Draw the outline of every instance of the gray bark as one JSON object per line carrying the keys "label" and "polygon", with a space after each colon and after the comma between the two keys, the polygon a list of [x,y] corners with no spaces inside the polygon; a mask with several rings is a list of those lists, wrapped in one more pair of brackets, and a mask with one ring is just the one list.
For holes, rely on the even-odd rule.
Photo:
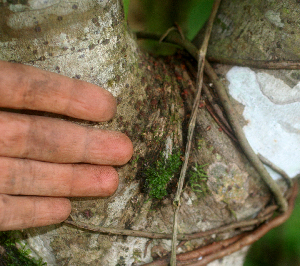
{"label": "gray bark", "polygon": [[[150,167],[160,153],[169,154],[173,147],[183,148],[183,122],[185,111],[181,93],[181,88],[188,88],[192,83],[188,72],[173,58],[170,65],[161,59],[155,59],[140,51],[133,36],[128,30],[123,20],[122,6],[118,0],[110,1],[100,1],[86,0],[75,3],[71,1],[37,1],[28,1],[27,5],[2,2],[0,9],[1,23],[0,59],[25,63],[74,78],[78,78],[101,86],[112,92],[118,99],[118,114],[113,120],[107,123],[88,125],[97,127],[123,131],[130,136],[134,144],[135,153],[132,161],[118,169],[120,180],[119,188],[113,196],[108,198],[72,199],[72,217],[79,221],[94,225],[158,232],[171,232],[173,215],[172,202],[175,188],[171,186],[169,195],[160,202],[150,199],[147,191],[141,191],[144,177],[142,173],[144,168]],[[190,166],[208,164],[204,168],[208,175],[207,185],[210,192],[204,196],[195,191],[188,185],[184,188],[179,218],[179,232],[187,234],[219,227],[225,224],[254,217],[268,203],[270,196],[268,191],[248,161],[236,146],[219,128],[204,108],[199,110]],[[170,240],[154,240],[148,245],[148,238],[112,236],[85,231],[62,224],[26,230],[24,233],[31,248],[50,265],[140,265],[170,251]],[[189,241],[181,247],[180,252],[190,250],[200,245],[232,236],[237,233],[229,232],[208,238]],[[245,249],[240,252],[212,265],[242,265]],[[228,36],[233,36],[231,31],[225,36],[221,34],[219,40],[215,35],[212,42],[219,50],[218,40],[226,41]],[[220,11],[219,17],[229,20],[235,13],[232,9],[230,15],[225,9]],[[228,0],[229,7],[239,10],[239,4],[232,6]]]}
{"label": "gray bark", "polygon": [[242,1],[235,1],[222,1],[221,10],[218,15],[212,35],[208,51],[208,56],[222,56],[231,58],[265,60],[300,60],[300,54],[299,39],[300,33],[299,25],[300,21],[298,14],[300,7],[298,1],[282,1],[280,2],[271,0],[259,1],[254,2],[250,0]]}

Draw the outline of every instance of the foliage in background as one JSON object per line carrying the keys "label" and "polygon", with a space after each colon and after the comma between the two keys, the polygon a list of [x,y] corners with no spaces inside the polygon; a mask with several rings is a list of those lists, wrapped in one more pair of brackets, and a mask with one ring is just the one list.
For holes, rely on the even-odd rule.
{"label": "foliage in background", "polygon": [[192,1],[182,1],[182,2],[191,4],[189,6],[187,17],[186,20],[186,26],[184,27],[186,30],[186,35],[187,39],[192,40],[194,39],[197,34],[202,28],[209,17],[209,16],[211,12],[214,1],[212,0],[194,0]]}
{"label": "foliage in background", "polygon": [[[154,32],[162,35],[169,29],[177,24],[178,24],[187,39],[192,40],[203,26],[207,20],[212,10],[213,0],[192,0],[186,1],[176,0],[131,0],[131,5],[139,4],[140,1],[142,2],[143,10],[139,11],[143,13],[143,21],[140,22],[146,25],[143,26],[147,32]],[[159,44],[155,42],[146,41],[146,49],[154,53],[165,55],[170,55],[176,51],[176,47],[164,44]]]}
{"label": "foliage in background", "polygon": [[192,40],[203,26],[207,20],[212,10],[213,0],[192,0],[188,1],[174,0],[143,0],[145,10],[147,31],[163,34],[176,23],[180,26],[183,31],[184,35],[190,40]]}
{"label": "foliage in background", "polygon": [[121,0],[123,1],[123,5],[124,11],[125,21],[127,21],[127,20],[129,9],[130,0]]}
{"label": "foliage in background", "polygon": [[149,190],[149,194],[151,198],[160,199],[167,195],[167,186],[168,184],[175,174],[179,172],[182,164],[181,157],[180,159],[181,153],[179,152],[174,152],[166,159],[162,153],[160,158],[155,162],[153,166],[148,168],[145,170],[146,182],[147,186]]}
{"label": "foliage in background", "polygon": [[[45,263],[41,261],[43,260],[37,260],[34,258],[30,256],[30,250],[26,248],[26,246],[18,241],[18,232],[16,231],[8,231],[6,232],[0,232],[0,246],[3,250],[0,255],[0,265],[13,266],[43,266],[48,265]],[[18,248],[16,247],[16,243],[18,243]]]}

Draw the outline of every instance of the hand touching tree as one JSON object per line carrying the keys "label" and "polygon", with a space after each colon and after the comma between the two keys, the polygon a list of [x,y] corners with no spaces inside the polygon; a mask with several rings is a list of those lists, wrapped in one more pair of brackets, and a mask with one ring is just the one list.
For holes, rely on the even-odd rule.
{"label": "hand touching tree", "polygon": [[[118,174],[112,166],[125,164],[131,157],[133,150],[131,141],[122,133],[80,126],[73,123],[52,118],[0,111],[0,230],[9,230],[48,225],[58,223],[66,219],[70,213],[71,209],[70,201],[64,197],[108,196],[114,193],[118,185]],[[69,78],[53,73],[44,71],[28,66],[0,61],[0,107],[12,109],[26,109],[43,111],[61,114],[76,118],[97,121],[106,121],[112,118],[116,112],[116,102],[113,96],[107,91],[95,85]]]}

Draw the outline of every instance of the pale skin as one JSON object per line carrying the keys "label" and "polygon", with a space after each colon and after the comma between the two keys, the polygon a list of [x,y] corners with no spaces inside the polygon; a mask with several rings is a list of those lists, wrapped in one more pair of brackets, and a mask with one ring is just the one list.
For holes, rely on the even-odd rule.
{"label": "pale skin", "polygon": [[[130,160],[133,152],[133,145],[127,136],[119,132],[110,131],[81,126],[74,123],[53,118],[41,116],[28,115],[4,111],[0,111],[0,231],[21,229],[48,225],[62,222],[68,217],[71,211],[71,205],[68,197],[106,197],[112,195],[118,187],[118,175],[113,166],[123,165]],[[85,120],[102,122],[112,119],[116,112],[116,102],[113,96],[107,91],[95,85],[85,82],[38,69],[30,66],[0,61],[0,107],[12,109],[25,109],[51,112]]]}

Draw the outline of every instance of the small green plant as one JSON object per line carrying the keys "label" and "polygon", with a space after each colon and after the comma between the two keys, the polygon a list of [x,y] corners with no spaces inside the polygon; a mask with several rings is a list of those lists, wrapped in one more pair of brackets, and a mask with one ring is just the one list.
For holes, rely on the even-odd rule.
{"label": "small green plant", "polygon": [[195,165],[194,165],[189,173],[189,183],[192,189],[195,193],[200,194],[200,193],[204,195],[207,193],[208,189],[206,184],[207,178],[208,177],[206,172],[203,168],[208,164],[201,165],[198,165],[196,162]]}
{"label": "small green plant", "polygon": [[[9,231],[5,232],[0,232],[0,247],[2,247],[5,251],[0,256],[1,260],[6,264],[3,265],[12,266],[43,266],[48,265],[40,259],[41,260],[36,260],[36,259],[30,256],[30,251],[25,245],[20,243],[17,236],[18,235],[18,231]],[[20,247],[21,248],[17,248],[16,243],[18,243]]]}
{"label": "small green plant", "polygon": [[131,163],[133,164],[131,165],[135,165],[138,161],[140,158],[140,157],[138,154],[136,157],[132,159]]}
{"label": "small green plant", "polygon": [[161,153],[159,160],[155,162],[154,166],[149,168],[145,170],[146,180],[147,185],[149,189],[149,194],[151,198],[161,199],[167,195],[167,186],[169,182],[174,176],[175,174],[179,172],[182,162],[180,158],[181,152],[174,152],[166,159]]}
{"label": "small green plant", "polygon": [[201,150],[202,147],[205,143],[204,139],[201,138],[197,140],[197,149],[200,150]]}

